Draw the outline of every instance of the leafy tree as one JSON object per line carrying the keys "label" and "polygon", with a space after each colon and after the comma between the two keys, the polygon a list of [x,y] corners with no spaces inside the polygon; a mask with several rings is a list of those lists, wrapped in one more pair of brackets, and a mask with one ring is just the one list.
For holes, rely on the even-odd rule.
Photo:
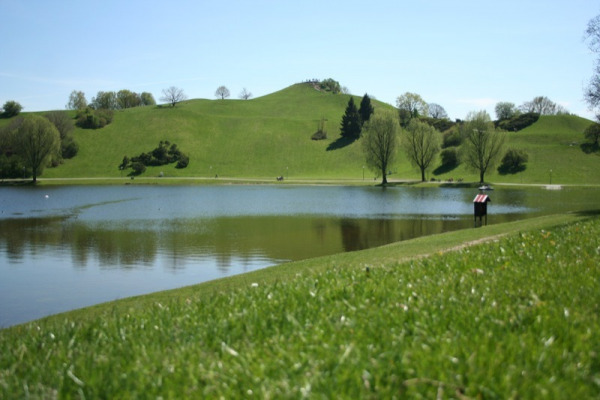
{"label": "leafy tree", "polygon": [[75,127],[72,119],[66,111],[53,111],[45,114],[45,117],[56,127],[60,134],[61,148],[60,155],[65,159],[73,158],[77,153],[79,148],[72,135]]}
{"label": "leafy tree", "polygon": [[33,115],[23,120],[14,137],[14,148],[23,160],[25,164],[31,169],[34,183],[37,181],[37,176],[41,174],[45,165],[49,160],[51,156],[58,153],[60,144],[60,134],[54,125],[47,119],[37,115]]}
{"label": "leafy tree", "polygon": [[510,119],[517,115],[518,111],[514,103],[508,102],[498,102],[495,107],[496,116],[498,121],[506,120]]}
{"label": "leafy tree", "polygon": [[117,96],[117,103],[119,109],[124,109],[136,107],[141,105],[141,99],[138,94],[126,89],[118,91]]}
{"label": "leafy tree", "polygon": [[598,123],[593,123],[585,129],[584,134],[584,136],[592,146],[598,147],[599,146],[600,138],[600,124]]}
{"label": "leafy tree", "polygon": [[61,140],[72,134],[75,128],[73,121],[68,112],[64,111],[52,111],[45,114],[44,116],[56,127],[59,132]]}
{"label": "leafy tree", "polygon": [[156,105],[156,102],[152,94],[148,92],[142,92],[140,95],[141,105],[146,106],[151,106]]}
{"label": "leafy tree", "polygon": [[341,87],[339,82],[331,78],[329,78],[320,82],[319,85],[322,91],[323,90],[328,91],[334,94],[337,94],[341,92]]}
{"label": "leafy tree", "polygon": [[396,103],[398,109],[401,126],[406,127],[412,118],[417,118],[421,116],[426,117],[429,113],[428,105],[421,97],[421,96],[415,93],[407,92],[397,98]]}
{"label": "leafy tree", "polygon": [[404,131],[402,135],[402,145],[411,164],[418,168],[421,173],[421,181],[426,182],[425,172],[431,165],[440,150],[441,134],[433,127],[426,123],[413,119]]}
{"label": "leafy tree", "polygon": [[361,121],[361,125],[364,125],[370,118],[374,111],[374,109],[371,103],[371,98],[366,93],[361,100],[361,102],[358,111]]}
{"label": "leafy tree", "polygon": [[361,121],[360,116],[355,104],[352,95],[348,102],[341,124],[341,135],[342,137],[354,140],[359,138],[361,133]]}
{"label": "leafy tree", "polygon": [[498,168],[498,172],[502,174],[514,174],[522,171],[526,169],[526,164],[528,160],[528,155],[525,151],[521,150],[513,149],[509,149],[505,154],[501,161],[500,165]]}
{"label": "leafy tree", "polygon": [[22,111],[22,107],[18,102],[14,101],[6,101],[3,106],[3,111],[2,116],[5,118],[9,118],[17,115]]}
{"label": "leafy tree", "polygon": [[188,97],[184,93],[182,89],[172,86],[167,89],[162,89],[163,96],[159,100],[167,102],[173,107],[179,102],[183,101]]}
{"label": "leafy tree", "polygon": [[503,148],[505,136],[502,132],[497,131],[487,112],[482,111],[478,112],[473,112],[468,115],[466,121],[463,126],[463,133],[464,139],[463,146],[463,160],[466,165],[480,174],[480,183],[484,183],[484,177],[486,172],[496,164]]}
{"label": "leafy tree", "polygon": [[251,98],[253,96],[251,92],[249,92],[246,88],[242,88],[244,89],[240,92],[239,97],[240,99],[247,100]]}
{"label": "leafy tree", "polygon": [[84,109],[88,106],[87,101],[85,97],[85,94],[81,91],[79,91],[73,90],[69,96],[69,100],[66,106],[67,109],[76,110],[80,110]]}
{"label": "leafy tree", "polygon": [[365,156],[366,164],[377,173],[381,173],[382,177],[382,185],[386,185],[389,168],[393,163],[396,157],[398,141],[398,121],[392,112],[382,110],[373,115],[365,126],[365,132],[362,140],[363,150]]}
{"label": "leafy tree", "polygon": [[215,92],[215,96],[218,98],[222,99],[229,98],[230,96],[230,92],[228,88],[224,86],[219,86]]}
{"label": "leafy tree", "polygon": [[428,109],[429,115],[431,118],[438,119],[447,119],[448,115],[446,111],[441,105],[434,103],[429,103],[428,105]]}
{"label": "leafy tree", "polygon": [[99,91],[96,96],[92,98],[91,107],[97,110],[103,109],[110,110],[114,110],[118,108],[117,93],[113,91],[103,92],[105,91]]}

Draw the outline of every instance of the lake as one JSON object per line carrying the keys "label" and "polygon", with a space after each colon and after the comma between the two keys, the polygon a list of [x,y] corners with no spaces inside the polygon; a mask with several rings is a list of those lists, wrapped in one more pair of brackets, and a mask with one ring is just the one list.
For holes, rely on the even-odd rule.
{"label": "lake", "polygon": [[[478,190],[457,188],[367,187],[263,185],[178,186],[123,185],[109,186],[0,187],[0,327],[6,327],[52,314],[116,299],[184,286],[246,272],[285,262],[368,248],[425,235],[473,227],[473,199]],[[598,190],[564,189],[559,191],[502,189],[490,192],[489,223],[498,223],[556,211],[592,208],[597,198]]]}

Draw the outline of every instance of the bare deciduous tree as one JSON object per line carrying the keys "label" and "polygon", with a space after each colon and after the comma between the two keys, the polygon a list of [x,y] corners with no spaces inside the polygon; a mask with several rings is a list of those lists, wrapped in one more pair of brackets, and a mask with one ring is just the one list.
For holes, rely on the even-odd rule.
{"label": "bare deciduous tree", "polygon": [[448,115],[446,111],[441,105],[434,103],[429,103],[428,106],[429,116],[432,118],[439,119],[443,119],[448,118]]}
{"label": "bare deciduous tree", "polygon": [[160,100],[171,104],[172,108],[179,102],[183,101],[188,98],[184,93],[182,89],[172,86],[170,88],[161,90],[163,95]]}
{"label": "bare deciduous tree", "polygon": [[253,96],[251,92],[249,92],[246,88],[242,88],[244,89],[240,92],[239,97],[240,99],[247,100],[251,98]]}
{"label": "bare deciduous tree", "polygon": [[216,97],[222,99],[228,98],[230,95],[230,91],[224,86],[219,86],[216,91],[215,94]]}

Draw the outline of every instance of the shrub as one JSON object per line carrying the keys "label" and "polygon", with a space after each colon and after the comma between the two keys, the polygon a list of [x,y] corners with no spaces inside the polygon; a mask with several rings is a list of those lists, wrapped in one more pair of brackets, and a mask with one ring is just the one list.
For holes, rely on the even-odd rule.
{"label": "shrub", "polygon": [[514,117],[508,120],[505,120],[498,122],[498,127],[504,130],[511,131],[518,131],[523,129],[531,125],[536,122],[539,118],[540,114],[531,112],[514,116]]}
{"label": "shrub", "polygon": [[332,92],[334,94],[340,93],[341,89],[339,82],[338,82],[331,78],[329,78],[320,82],[320,88],[323,90]]}
{"label": "shrub", "polygon": [[450,147],[442,150],[440,154],[441,162],[442,166],[449,167],[454,167],[458,165],[459,163],[459,158],[458,151],[456,147]]}
{"label": "shrub", "polygon": [[181,153],[180,157],[176,165],[176,168],[180,169],[185,168],[188,166],[189,162],[189,157],[186,155],[182,153]]}
{"label": "shrub", "polygon": [[85,109],[78,112],[76,118],[76,125],[82,128],[87,129],[98,129],[103,127],[111,123],[114,115],[113,111],[104,109],[94,110],[89,107]]}
{"label": "shrub", "polygon": [[528,160],[528,155],[525,151],[514,149],[509,149],[505,154],[497,171],[502,174],[514,174],[522,171],[526,169],[526,164]]}
{"label": "shrub", "polygon": [[132,175],[139,175],[146,171],[146,167],[143,163],[136,161],[131,164],[131,167],[133,171]]}
{"label": "shrub", "polygon": [[460,146],[462,143],[462,137],[459,130],[457,128],[453,127],[453,128],[444,133],[443,138],[442,148],[447,148],[455,146]]}
{"label": "shrub", "polygon": [[9,118],[17,115],[21,112],[22,108],[22,107],[18,102],[14,101],[6,101],[2,108],[3,108],[3,111],[2,116],[6,118]]}
{"label": "shrub", "polygon": [[67,159],[73,158],[77,155],[79,148],[78,144],[75,142],[73,138],[69,136],[62,140],[61,145],[61,154],[62,158]]}
{"label": "shrub", "polygon": [[450,119],[442,118],[419,118],[421,121],[426,123],[433,127],[440,132],[444,132],[447,131],[453,127],[456,123],[449,120]]}

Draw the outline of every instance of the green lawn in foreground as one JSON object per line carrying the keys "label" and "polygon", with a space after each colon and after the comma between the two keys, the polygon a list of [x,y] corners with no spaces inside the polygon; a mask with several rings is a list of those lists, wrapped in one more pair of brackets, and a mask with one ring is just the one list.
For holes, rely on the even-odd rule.
{"label": "green lawn in foreground", "polygon": [[[315,179],[362,180],[364,161],[359,140],[346,146],[338,146],[340,124],[349,96],[320,92],[307,84],[297,84],[274,93],[250,100],[213,100],[199,99],[183,102],[175,106],[139,107],[115,112],[114,121],[104,128],[97,130],[75,129],[74,137],[81,148],[78,155],[57,168],[46,169],[41,178],[117,178],[123,175],[117,168],[125,155],[130,157],[153,150],[161,140],[168,140],[190,155],[190,166],[181,170],[175,169],[174,165],[148,168],[143,176],[156,177],[162,172],[167,176],[182,177],[207,177],[258,178],[274,180],[276,176],[284,175],[286,179]],[[530,156],[525,172],[512,175],[499,175],[495,169],[486,173],[486,180],[492,182],[529,183],[550,183],[550,168],[553,183],[572,184],[600,184],[600,174],[596,173],[600,160],[598,154],[585,154],[579,146],[583,140],[583,131],[592,122],[576,116],[562,115],[558,116],[542,116],[538,122],[522,131],[508,133],[507,145],[525,150]],[[421,178],[419,173],[408,162],[404,155],[400,154],[396,165],[392,167],[392,179],[413,180]],[[461,166],[440,175],[428,174],[428,178],[477,181],[479,175]],[[328,140],[314,141],[309,138],[316,131],[321,118],[327,119]],[[375,108],[392,108],[389,104],[373,101]],[[373,173],[365,169],[365,181],[373,181]],[[0,120],[0,126],[7,124],[11,120]],[[432,171],[439,166],[439,162],[433,166]]]}
{"label": "green lawn in foreground", "polygon": [[[192,287],[110,303],[53,317],[0,331],[0,398],[50,397],[71,398],[220,398],[472,398],[495,399],[518,398],[598,398],[600,394],[600,337],[599,218],[585,220],[575,216],[553,216],[445,234],[364,251],[303,261]],[[511,233],[492,242],[446,252],[439,252],[470,240]],[[428,257],[404,259],[415,255],[434,252]]]}

